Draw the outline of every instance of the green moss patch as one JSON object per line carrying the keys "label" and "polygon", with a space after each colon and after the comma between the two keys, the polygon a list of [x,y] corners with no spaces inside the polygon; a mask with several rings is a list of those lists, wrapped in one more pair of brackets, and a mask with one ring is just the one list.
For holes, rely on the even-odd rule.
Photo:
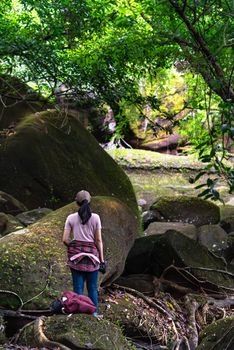
{"label": "green moss patch", "polygon": [[162,169],[180,169],[197,170],[201,168],[204,164],[200,162],[193,156],[176,156],[149,151],[134,149],[113,149],[108,151],[108,152],[119,165],[124,168],[131,169],[143,169],[147,170]]}
{"label": "green moss patch", "polygon": [[213,323],[205,328],[200,335],[199,340],[199,345],[196,350],[230,350],[234,349],[234,317],[226,317]]}
{"label": "green moss patch", "polygon": [[165,220],[172,221],[180,221],[193,224],[197,226],[205,225],[210,224],[217,224],[220,219],[220,211],[218,206],[211,202],[195,197],[185,196],[171,197],[167,196],[167,197],[160,198],[151,206],[151,210],[157,211]]}

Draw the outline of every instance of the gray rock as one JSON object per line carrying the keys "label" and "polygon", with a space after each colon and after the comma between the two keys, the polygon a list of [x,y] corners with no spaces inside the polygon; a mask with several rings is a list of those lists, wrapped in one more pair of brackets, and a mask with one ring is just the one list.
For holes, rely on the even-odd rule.
{"label": "gray rock", "polygon": [[0,235],[5,231],[7,224],[7,216],[6,214],[1,212],[0,215]]}
{"label": "gray rock", "polygon": [[4,236],[12,232],[19,230],[20,230],[25,227],[24,226],[19,220],[10,214],[0,213],[0,236]]}
{"label": "gray rock", "polygon": [[227,243],[228,245],[223,254],[224,258],[226,259],[227,263],[231,263],[231,262],[234,258],[234,232],[233,232],[229,234],[228,233]]}
{"label": "gray rock", "polygon": [[[226,288],[233,288],[234,279],[231,275],[234,271],[232,266],[226,264],[223,258],[218,257],[211,253],[206,247],[176,231],[171,230],[163,235],[154,235],[140,238],[136,240],[133,247],[128,255],[125,267],[125,274],[138,274],[136,273],[152,274],[158,277],[162,276],[166,279],[171,280],[184,286],[197,290],[202,288],[208,292],[217,292]],[[230,275],[224,273],[221,271],[230,271]],[[177,270],[181,268],[183,270]]]}
{"label": "gray rock", "polygon": [[234,208],[234,197],[231,197],[227,203],[225,204],[228,205],[232,205]]}
{"label": "gray rock", "polygon": [[197,229],[195,225],[178,222],[152,222],[144,232],[146,236],[157,234],[163,234],[167,232],[169,230],[174,230],[181,233],[190,238],[196,240],[197,238]]}
{"label": "gray rock", "polygon": [[22,212],[27,210],[27,208],[19,201],[11,195],[2,191],[0,191],[0,212],[5,212],[3,213],[15,215]]}
{"label": "gray rock", "polygon": [[39,208],[37,209],[36,209],[18,214],[16,217],[20,222],[26,226],[27,226],[34,223],[42,218],[48,214],[52,212],[52,209],[44,208]]}
{"label": "gray rock", "polygon": [[123,276],[119,277],[115,282],[117,284],[122,286],[131,288],[137,290],[142,293],[149,296],[153,296],[154,294],[154,287],[153,282],[154,276],[147,274],[131,274],[133,275]]}
{"label": "gray rock", "polygon": [[21,229],[20,229],[9,233],[1,238],[0,239],[0,240],[4,241],[4,238],[5,240],[7,235],[7,238],[13,237],[17,237],[21,235],[23,235],[29,233],[29,229],[25,228]]}
{"label": "gray rock", "polygon": [[142,217],[143,226],[144,230],[148,227],[150,223],[160,221],[162,221],[163,218],[157,210],[151,210],[143,212]]}
{"label": "gray rock", "polygon": [[230,233],[234,231],[234,216],[230,217],[228,217],[224,219],[220,222],[220,226],[228,233]]}
{"label": "gray rock", "polygon": [[227,242],[228,236],[226,232],[218,225],[204,225],[198,228],[198,242],[203,245],[207,247],[210,250],[217,253],[227,248],[228,244]]}

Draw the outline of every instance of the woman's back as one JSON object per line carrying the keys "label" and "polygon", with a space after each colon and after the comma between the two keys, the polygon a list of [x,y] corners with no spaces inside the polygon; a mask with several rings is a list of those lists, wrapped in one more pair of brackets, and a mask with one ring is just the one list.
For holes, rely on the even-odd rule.
{"label": "woman's back", "polygon": [[73,237],[75,240],[89,242],[94,242],[95,240],[95,232],[100,229],[101,229],[101,223],[99,215],[95,213],[92,213],[90,218],[87,222],[87,223],[83,225],[80,217],[78,213],[76,212],[77,213],[70,214],[67,218],[65,225],[65,229],[71,229],[73,233]]}

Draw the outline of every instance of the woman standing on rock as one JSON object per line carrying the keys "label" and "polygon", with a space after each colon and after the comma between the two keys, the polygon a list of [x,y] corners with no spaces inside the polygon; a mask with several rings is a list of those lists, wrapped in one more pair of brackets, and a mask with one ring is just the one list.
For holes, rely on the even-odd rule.
{"label": "woman standing on rock", "polygon": [[103,251],[103,245],[101,231],[101,223],[99,215],[91,212],[90,205],[91,196],[88,191],[83,190],[78,192],[75,198],[78,208],[78,213],[76,212],[68,216],[65,223],[63,238],[63,243],[67,246],[68,260],[68,265],[71,271],[74,291],[78,294],[83,294],[85,281],[88,291],[88,295],[97,308],[98,304],[98,271],[105,272],[105,265]]}

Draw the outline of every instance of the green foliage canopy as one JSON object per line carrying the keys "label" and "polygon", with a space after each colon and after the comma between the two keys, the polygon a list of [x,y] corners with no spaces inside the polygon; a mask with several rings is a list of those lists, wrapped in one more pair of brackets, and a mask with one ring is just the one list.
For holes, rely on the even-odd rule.
{"label": "green foliage canopy", "polygon": [[0,6],[0,23],[1,37],[0,44],[2,69],[10,71],[19,70],[20,65],[23,77],[39,82],[46,81],[52,88],[60,82],[65,82],[71,87],[94,90],[107,102],[117,103],[120,97],[135,94],[137,90],[137,80],[148,72],[155,76],[158,67],[170,65],[174,62],[183,60],[191,65],[195,71],[201,74],[210,88],[225,100],[234,100],[234,94],[232,89],[233,73],[232,2],[231,0],[202,1],[144,0],[115,1],[111,0],[85,0],[80,1],[74,0],[43,1],[25,0],[2,0]]}

